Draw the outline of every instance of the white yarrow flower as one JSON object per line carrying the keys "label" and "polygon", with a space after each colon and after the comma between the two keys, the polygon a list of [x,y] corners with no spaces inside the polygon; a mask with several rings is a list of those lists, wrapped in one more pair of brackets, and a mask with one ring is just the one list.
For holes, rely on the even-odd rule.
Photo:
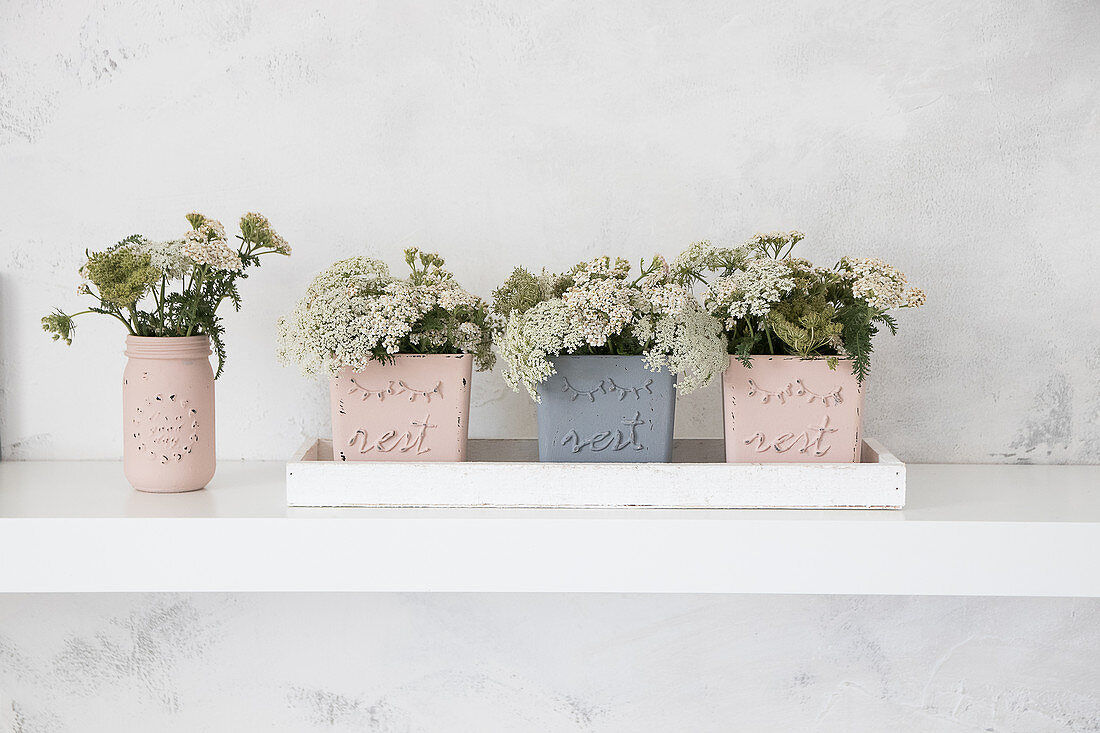
{"label": "white yarrow flower", "polygon": [[223,270],[241,270],[243,266],[238,252],[230,247],[227,243],[224,226],[218,221],[194,213],[190,216],[201,217],[201,223],[186,233],[180,247],[183,254],[197,265],[204,265]]}
{"label": "white yarrow flower", "polygon": [[[304,373],[334,372],[344,366],[361,369],[375,358],[379,350],[389,354],[400,354],[404,342],[419,348],[443,349],[440,353],[474,353],[483,369],[491,365],[490,335],[487,327],[458,319],[454,312],[463,307],[463,317],[486,317],[484,303],[458,286],[449,275],[428,277],[419,285],[393,277],[385,263],[366,257],[353,257],[338,262],[316,276],[291,313],[278,320],[278,356],[284,361],[298,364]],[[454,320],[444,328],[425,329],[420,320],[438,307],[448,311]]]}
{"label": "white yarrow flower", "polygon": [[853,295],[863,300],[873,307],[883,310],[904,307],[914,307],[924,304],[924,293],[918,289],[909,289],[905,275],[891,265],[878,258],[842,258],[840,265],[841,274],[850,281]]}
{"label": "white yarrow flower", "polygon": [[765,258],[749,260],[744,269],[730,276],[717,278],[709,287],[705,299],[706,309],[724,318],[727,329],[733,331],[737,322],[749,315],[766,316],[774,305],[793,289],[795,284],[789,267],[784,262]]}
{"label": "white yarrow flower", "polygon": [[647,366],[654,371],[666,368],[678,376],[677,389],[685,394],[708,382],[728,366],[726,343],[719,321],[702,310],[697,300],[683,286],[671,280],[679,274],[658,257],[654,270],[634,285],[626,281],[630,265],[622,258],[599,257],[577,266],[570,274],[573,283],[559,298],[549,297],[522,312],[510,312],[496,344],[506,365],[502,375],[513,389],[525,388],[534,400],[539,401],[539,386],[555,372],[550,357],[574,352],[585,347],[601,350],[614,338],[639,343]]}
{"label": "white yarrow flower", "polygon": [[193,261],[184,250],[184,240],[172,240],[164,242],[157,242],[147,241],[139,245],[140,250],[150,254],[151,264],[162,272],[169,280],[182,278],[193,266]]}

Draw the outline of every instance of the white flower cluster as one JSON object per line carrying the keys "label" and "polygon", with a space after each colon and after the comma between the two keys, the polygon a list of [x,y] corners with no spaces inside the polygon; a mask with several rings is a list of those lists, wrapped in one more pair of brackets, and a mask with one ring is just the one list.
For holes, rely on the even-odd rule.
{"label": "white flower cluster", "polygon": [[780,231],[768,233],[757,233],[745,244],[750,247],[759,248],[774,244],[781,244],[785,247],[795,244],[805,239],[805,234],[798,230],[792,230],[785,232]]}
{"label": "white flower cluster", "polygon": [[[449,345],[458,353],[474,353],[481,365],[490,357],[488,328],[465,318],[476,313],[485,314],[485,303],[463,289],[447,274],[429,277],[419,285],[393,277],[385,263],[368,257],[353,257],[336,263],[316,277],[292,312],[278,320],[277,349],[281,360],[298,365],[304,373],[334,372],[345,365],[359,370],[381,353],[400,354],[404,340],[418,348],[418,352],[442,353],[436,350]],[[426,328],[421,320],[439,307],[450,314],[438,327]]]}
{"label": "white flower cluster", "polygon": [[691,300],[691,296],[687,289],[681,285],[667,282],[659,283],[651,281],[646,277],[640,284],[640,290],[642,295],[646,300],[650,309],[657,312],[663,312],[675,315],[685,310]]}
{"label": "white flower cluster", "polygon": [[714,267],[713,263],[715,247],[709,240],[702,240],[691,244],[674,259],[671,268],[682,280],[694,280],[698,274]]}
{"label": "white flower cluster", "polygon": [[729,276],[716,278],[709,286],[705,299],[706,309],[724,318],[726,329],[733,331],[737,323],[747,315],[766,316],[774,305],[795,287],[795,282],[791,274],[791,270],[784,262],[765,258],[755,258],[748,261],[743,269]]}
{"label": "white flower cluster", "polygon": [[687,289],[678,278],[672,280],[674,272],[663,256],[658,255],[653,262],[660,264],[660,269],[656,269],[640,279],[638,286],[641,295],[649,309],[654,312],[673,314],[678,314],[686,308],[691,295]]}
{"label": "white flower cluster", "polygon": [[646,364],[654,372],[664,367],[677,376],[677,390],[685,394],[705,385],[712,377],[725,371],[730,363],[721,322],[703,310],[695,298],[688,298],[683,307],[674,313],[658,314],[640,320],[633,330],[635,335],[641,342],[651,342],[652,346],[645,353]]}
{"label": "white flower cluster", "polygon": [[909,288],[906,276],[891,265],[878,258],[852,258],[844,257],[841,261],[838,268],[842,276],[850,283],[853,295],[875,308],[883,310],[904,307],[918,307],[924,304],[926,297],[924,292],[918,288]]}
{"label": "white flower cluster", "polygon": [[536,388],[555,372],[554,368],[548,357],[575,351],[585,344],[585,335],[577,326],[574,309],[562,299],[552,299],[537,304],[523,313],[515,312],[510,313],[503,333],[497,340],[497,348],[506,365],[503,371],[504,380],[515,390],[525,387],[536,402],[541,401]]}
{"label": "white flower cluster", "polygon": [[686,394],[704,384],[727,367],[726,344],[719,321],[706,313],[683,286],[669,281],[670,269],[662,259],[659,267],[635,283],[627,282],[629,263],[604,257],[580,265],[572,271],[573,284],[558,298],[549,298],[525,310],[510,312],[496,345],[506,365],[502,375],[514,390],[524,386],[535,401],[539,401],[538,387],[555,372],[549,357],[589,349],[599,350],[607,346],[610,339],[626,336],[639,344],[647,366],[655,372],[665,367],[678,376],[677,388]]}
{"label": "white flower cluster", "polygon": [[573,269],[572,274],[575,284],[582,287],[590,281],[605,278],[625,279],[629,273],[630,267],[629,261],[619,256],[613,262],[610,257],[602,256],[579,264]]}
{"label": "white flower cluster", "polygon": [[631,293],[622,279],[592,279],[581,285],[575,285],[567,289],[561,298],[572,309],[578,333],[582,335],[583,341],[591,346],[600,347],[605,345],[609,337],[620,332],[634,318],[634,308],[631,301]]}
{"label": "white flower cluster", "polygon": [[174,240],[163,242],[145,241],[138,246],[139,250],[149,254],[152,265],[162,272],[164,276],[171,280],[183,278],[195,264],[185,253],[183,248],[184,240]]}
{"label": "white flower cluster", "polygon": [[869,371],[870,341],[880,321],[894,329],[894,320],[881,317],[889,308],[922,306],[926,298],[922,290],[909,288],[903,274],[880,260],[845,258],[833,269],[818,267],[791,252],[805,237],[800,231],[758,234],[738,248],[717,248],[704,241],[690,245],[673,263],[676,281],[686,285],[695,282],[709,283],[703,300],[708,313],[721,322],[731,352],[744,356],[752,354],[796,354],[802,357],[851,358],[857,379],[863,380]]}
{"label": "white flower cluster", "polygon": [[[450,312],[462,307],[473,309],[482,307],[483,303],[481,299],[458,286],[453,280],[445,279],[438,282],[435,286],[431,286],[432,290],[439,289],[435,296],[440,307]],[[465,323],[462,325],[474,325]]]}
{"label": "white flower cluster", "polygon": [[262,248],[272,249],[275,253],[290,256],[291,248],[287,241],[274,230],[266,216],[257,212],[248,212],[241,218],[240,227],[245,240]]}
{"label": "white flower cluster", "polygon": [[184,237],[180,246],[181,253],[198,265],[206,265],[217,269],[239,271],[243,266],[239,253],[228,245],[224,227],[220,222],[193,212],[189,217],[200,221]]}
{"label": "white flower cluster", "polygon": [[728,247],[716,246],[707,239],[692,244],[675,258],[670,268],[673,280],[687,285],[704,279],[703,272],[714,271],[730,274],[741,267],[751,254],[749,246]]}

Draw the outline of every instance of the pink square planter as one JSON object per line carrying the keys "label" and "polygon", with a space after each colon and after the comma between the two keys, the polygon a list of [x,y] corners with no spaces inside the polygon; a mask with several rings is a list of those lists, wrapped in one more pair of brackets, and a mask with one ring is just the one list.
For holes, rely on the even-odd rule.
{"label": "pink square planter", "polygon": [[862,437],[863,391],[852,371],[852,361],[840,359],[835,370],[830,369],[825,358],[804,359],[794,356],[751,356],[752,367],[748,368],[731,355],[730,364],[723,377],[723,395],[726,461],[741,463],[763,462],[846,463],[859,462]]}
{"label": "pink square planter", "polygon": [[468,354],[438,354],[434,355],[396,355],[392,364],[373,362],[359,372],[346,367],[331,378],[330,387],[333,436],[333,458],[338,461],[397,461],[412,462],[465,460],[468,434],[468,422],[473,356]]}

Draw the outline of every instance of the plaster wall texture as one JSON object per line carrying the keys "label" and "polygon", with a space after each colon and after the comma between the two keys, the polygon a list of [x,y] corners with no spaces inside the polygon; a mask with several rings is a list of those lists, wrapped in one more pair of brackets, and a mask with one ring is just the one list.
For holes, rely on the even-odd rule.
{"label": "plaster wall texture", "polygon": [[[0,6],[0,449],[13,459],[118,458],[123,334],[107,319],[82,321],[73,348],[49,343],[37,320],[58,305],[74,311],[80,255],[138,230],[154,238],[179,237],[193,208],[230,222],[246,210],[263,210],[296,249],[293,259],[270,261],[244,285],[245,311],[227,316],[230,362],[218,390],[221,458],[285,458],[306,437],[328,433],[325,386],[278,365],[273,358],[273,321],[291,306],[313,274],[341,256],[372,253],[397,265],[403,246],[441,250],[462,281],[484,297],[517,265],[558,268],[604,252],[637,258],[659,250],[671,254],[696,239],[739,242],[760,229],[799,228],[808,233],[805,255],[829,265],[843,253],[883,256],[929,292],[925,309],[902,313],[902,335],[880,337],[867,399],[867,432],[912,462],[1100,462],[1100,260],[1092,254],[1100,222],[1100,4],[1093,2],[882,2],[495,2],[407,4],[133,0],[65,3],[12,0]],[[473,436],[535,436],[535,407],[491,373],[475,379],[471,429]],[[677,426],[680,436],[721,435],[717,386],[680,400]]]}
{"label": "plaster wall texture", "polygon": [[667,731],[766,733],[770,731],[1019,732],[1100,730],[1100,601],[1062,599],[557,595],[122,595],[0,597],[0,730],[46,733],[147,730],[166,731],[471,731],[610,732]]}
{"label": "plaster wall texture", "polygon": [[[883,2],[494,2],[409,4],[130,0],[65,3],[10,0],[0,5],[0,451],[6,459],[117,458],[121,453],[120,405],[123,335],[107,321],[83,320],[72,348],[49,343],[37,320],[57,305],[73,310],[80,255],[136,231],[161,239],[180,235],[193,208],[230,222],[246,210],[262,210],[296,248],[292,260],[271,261],[244,285],[245,311],[228,315],[230,362],[218,389],[220,457],[285,459],[304,437],[328,433],[326,388],[273,361],[273,325],[315,273],[339,257],[370,253],[396,264],[403,246],[439,249],[469,289],[486,296],[517,264],[562,268],[596,254],[671,253],[699,238],[735,243],[762,229],[799,228],[808,233],[806,254],[826,265],[843,253],[883,256],[930,293],[926,308],[903,314],[901,336],[880,338],[867,398],[867,429],[907,461],[1100,461],[1100,261],[1092,255],[1100,216],[1100,5],[1094,2]],[[1081,731],[1100,729],[1096,602],[1064,600],[746,597],[113,595],[0,597],[0,731],[368,730]],[[535,436],[535,406],[490,374],[473,381],[473,436]],[[681,436],[721,435],[716,386],[680,400],[677,427]]]}

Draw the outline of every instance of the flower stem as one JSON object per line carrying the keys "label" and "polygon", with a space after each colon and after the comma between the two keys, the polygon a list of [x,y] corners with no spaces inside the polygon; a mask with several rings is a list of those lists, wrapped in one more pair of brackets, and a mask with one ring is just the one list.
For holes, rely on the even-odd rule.
{"label": "flower stem", "polygon": [[201,295],[201,287],[206,271],[206,266],[204,265],[198,268],[198,273],[192,281],[193,291],[193,296],[192,305],[187,323],[188,327],[185,336],[191,336],[194,328],[194,319],[197,313],[199,302]]}
{"label": "flower stem", "polygon": [[162,331],[167,331],[164,321],[164,305],[165,295],[167,276],[162,276],[159,301],[157,302],[158,310],[158,325]]}

